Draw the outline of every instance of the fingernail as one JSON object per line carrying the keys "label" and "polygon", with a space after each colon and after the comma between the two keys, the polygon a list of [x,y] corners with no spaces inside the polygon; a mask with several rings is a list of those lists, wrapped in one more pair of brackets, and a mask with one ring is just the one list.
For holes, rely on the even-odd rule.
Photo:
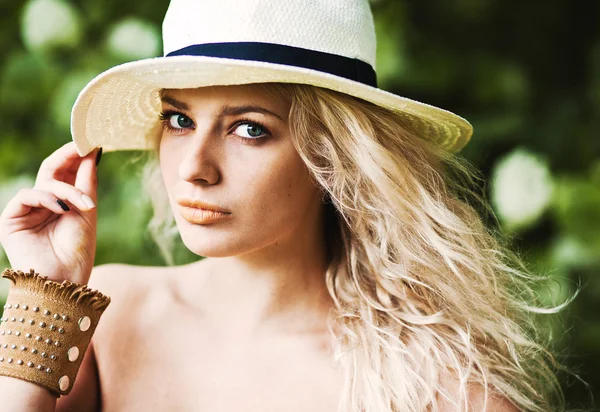
{"label": "fingernail", "polygon": [[57,199],[57,202],[64,211],[69,211],[70,209],[61,199]]}
{"label": "fingernail", "polygon": [[97,167],[99,163],[101,158],[102,152],[103,150],[101,146],[96,156],[95,163]]}
{"label": "fingernail", "polygon": [[95,204],[93,201],[90,197],[85,194],[84,194],[81,196],[84,203],[91,209],[97,206]]}

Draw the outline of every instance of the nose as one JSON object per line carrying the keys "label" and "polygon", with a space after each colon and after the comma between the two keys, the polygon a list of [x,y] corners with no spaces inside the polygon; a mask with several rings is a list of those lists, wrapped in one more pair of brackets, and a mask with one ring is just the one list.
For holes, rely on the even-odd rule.
{"label": "nose", "polygon": [[219,181],[220,177],[218,162],[220,155],[220,151],[219,142],[221,139],[216,138],[215,132],[211,129],[197,126],[193,134],[186,140],[182,149],[183,155],[178,171],[180,178],[188,182],[197,183],[199,182],[206,185],[214,185]]}

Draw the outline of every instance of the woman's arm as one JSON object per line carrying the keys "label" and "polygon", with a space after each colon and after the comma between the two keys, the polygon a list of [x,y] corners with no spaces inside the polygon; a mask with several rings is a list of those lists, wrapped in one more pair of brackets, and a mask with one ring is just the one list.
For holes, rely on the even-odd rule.
{"label": "woman's arm", "polygon": [[46,389],[36,384],[16,378],[4,376],[0,376],[0,400],[3,410],[14,412],[28,412],[32,411],[41,412],[54,412],[56,407],[56,398]]}
{"label": "woman's arm", "polygon": [[96,412],[100,411],[99,396],[99,385],[98,372],[93,345],[93,337],[84,356],[84,357],[71,392],[66,396],[62,396],[56,403],[56,412]]}
{"label": "woman's arm", "polygon": [[92,337],[80,365],[73,387],[68,395],[64,395],[57,399],[48,389],[40,385],[18,378],[7,376],[0,376],[0,402],[2,411],[21,412],[53,412],[57,411],[64,412],[70,411],[85,412],[94,412],[99,411],[97,404],[99,390],[98,385],[97,370]]}
{"label": "woman's arm", "polygon": [[96,364],[92,341],[89,345],[83,359],[73,387],[69,394],[58,399],[51,394],[49,390],[31,382],[11,377],[0,376],[0,400],[3,411],[20,412],[96,412],[100,410],[98,403],[99,395],[99,390]]}

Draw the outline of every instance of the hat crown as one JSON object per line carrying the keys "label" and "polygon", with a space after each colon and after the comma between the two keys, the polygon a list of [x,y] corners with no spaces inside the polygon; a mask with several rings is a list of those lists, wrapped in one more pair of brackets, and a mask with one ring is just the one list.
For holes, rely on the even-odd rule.
{"label": "hat crown", "polygon": [[167,11],[163,24],[163,55],[195,44],[241,42],[256,42],[286,45],[359,59],[369,64],[375,69],[376,47],[376,39],[372,13],[367,0],[186,0],[172,0]]}

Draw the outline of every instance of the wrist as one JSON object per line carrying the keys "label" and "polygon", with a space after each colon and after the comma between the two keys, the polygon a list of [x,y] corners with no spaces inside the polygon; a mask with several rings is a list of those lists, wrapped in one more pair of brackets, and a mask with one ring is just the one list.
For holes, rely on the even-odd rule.
{"label": "wrist", "polygon": [[3,272],[2,276],[11,280],[13,284],[8,295],[0,325],[0,375],[13,377],[38,384],[59,396],[70,392],[80,365],[101,315],[110,302],[110,298],[82,284],[66,281],[59,283],[40,276],[32,270],[29,274],[8,269]]}

